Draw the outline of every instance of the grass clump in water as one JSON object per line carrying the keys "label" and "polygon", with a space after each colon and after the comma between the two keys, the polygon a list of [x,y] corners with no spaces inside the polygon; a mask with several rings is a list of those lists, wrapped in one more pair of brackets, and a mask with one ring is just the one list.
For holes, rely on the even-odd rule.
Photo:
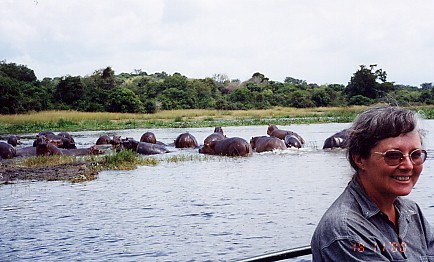
{"label": "grass clump in water", "polygon": [[144,165],[155,166],[160,162],[154,158],[143,158],[139,157],[137,153],[130,150],[122,150],[112,155],[104,156],[103,164],[107,169],[118,170],[130,170],[134,169],[139,165]]}
{"label": "grass clump in water", "polygon": [[76,158],[73,156],[53,155],[55,156],[40,156],[24,158],[16,164],[20,165],[18,166],[31,167],[40,167],[53,166],[71,163],[76,162]]}

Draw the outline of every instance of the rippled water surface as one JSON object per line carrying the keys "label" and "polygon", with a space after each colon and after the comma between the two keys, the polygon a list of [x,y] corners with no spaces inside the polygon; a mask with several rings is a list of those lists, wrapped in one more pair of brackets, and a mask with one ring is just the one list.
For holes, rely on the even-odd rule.
{"label": "rippled water surface", "polygon": [[[309,244],[311,236],[320,217],[331,203],[343,190],[352,175],[343,150],[325,151],[321,150],[324,139],[349,125],[347,124],[314,124],[310,125],[293,125],[281,128],[295,131],[304,137],[307,142],[305,148],[257,154],[246,158],[235,158],[215,156],[173,163],[165,161],[154,167],[143,166],[131,171],[102,171],[97,180],[83,183],[55,182],[34,182],[24,181],[0,187],[0,261],[57,261],[61,260],[88,261],[232,261]],[[212,132],[214,128],[164,129],[128,130],[104,132],[71,132],[80,148],[92,145],[101,134],[118,135],[139,139],[144,132],[152,130],[163,143],[171,143],[179,133],[190,131],[201,144],[204,138]],[[417,186],[409,197],[417,201],[430,222],[434,224],[433,158],[429,157]],[[252,136],[266,135],[266,126],[247,127],[224,127],[227,137],[238,136],[249,140]],[[173,152],[157,157],[168,158],[176,154],[197,155],[197,150],[189,149],[179,150],[172,148]],[[429,153],[434,154],[429,132],[426,140]],[[426,129],[433,130],[434,121],[425,121]],[[297,259],[310,261],[310,255]]]}

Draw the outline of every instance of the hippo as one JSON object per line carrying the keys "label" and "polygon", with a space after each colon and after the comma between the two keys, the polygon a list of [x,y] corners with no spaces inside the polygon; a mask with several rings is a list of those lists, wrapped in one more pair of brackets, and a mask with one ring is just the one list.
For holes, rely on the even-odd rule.
{"label": "hippo", "polygon": [[59,140],[59,138],[61,142],[58,146],[59,148],[70,149],[75,149],[76,147],[74,139],[67,133],[66,132],[62,132],[57,135],[47,135],[47,138],[51,140]]}
{"label": "hippo", "polygon": [[294,135],[286,135],[284,139],[284,143],[288,148],[293,147],[299,148],[298,149],[302,147],[302,144],[298,137]]}
{"label": "hippo", "polygon": [[208,143],[212,141],[219,140],[226,138],[226,136],[225,136],[222,128],[221,127],[217,127],[214,129],[214,133],[211,134],[204,139],[204,144]]}
{"label": "hippo", "polygon": [[105,153],[101,150],[99,148],[97,145],[92,145],[91,147],[87,148],[68,149],[61,149],[62,154],[65,155],[77,156],[92,155],[97,155]]}
{"label": "hippo", "polygon": [[214,155],[235,156],[251,156],[253,151],[251,146],[249,142],[242,138],[238,137],[233,137],[229,138],[226,138],[219,140],[212,141],[204,145],[199,149],[199,153],[206,154]]}
{"label": "hippo", "polygon": [[36,139],[33,142],[33,147],[37,147],[42,141],[46,139],[46,136],[44,135],[38,135],[40,134],[36,135]]}
{"label": "hippo", "polygon": [[7,159],[14,158],[16,155],[16,150],[13,146],[9,144],[4,142],[0,142],[0,159]]}
{"label": "hippo", "polygon": [[37,134],[40,136],[55,135],[54,132],[47,130],[40,132]]}
{"label": "hippo", "polygon": [[[52,143],[53,144],[60,148],[71,149],[72,149],[76,148],[74,139],[72,137],[69,133],[65,132],[61,132],[57,135],[53,132],[48,130],[37,133],[40,136],[44,136],[49,139]],[[32,146],[36,146],[35,142]]]}
{"label": "hippo", "polygon": [[151,132],[146,132],[141,136],[140,141],[141,142],[145,142],[149,143],[156,144],[157,141],[156,138],[155,134]]}
{"label": "hippo", "polygon": [[215,127],[214,132],[215,133],[220,133],[224,135],[224,131],[223,131],[222,127]]}
{"label": "hippo", "polygon": [[58,133],[58,135],[59,136],[63,137],[67,139],[73,144],[75,144],[75,142],[73,138],[69,133],[65,132],[62,132]]}
{"label": "hippo", "polygon": [[346,142],[348,138],[349,134],[349,130],[348,129],[344,129],[327,138],[324,143],[323,148],[324,149],[342,148],[346,148]]}
{"label": "hippo", "polygon": [[17,148],[16,151],[16,157],[27,157],[36,156],[36,147],[30,146],[26,146],[28,147]]}
{"label": "hippo", "polygon": [[46,136],[37,136],[37,139],[36,139],[34,144],[36,144],[36,156],[41,156],[58,155],[62,155],[62,153],[59,148],[52,143],[50,141]]}
{"label": "hippo", "polygon": [[305,144],[305,142],[303,138],[295,132],[284,130],[279,129],[276,125],[272,124],[270,124],[267,129],[267,133],[269,136],[273,136],[283,140],[287,135],[292,135],[296,136],[301,143],[301,144]]}
{"label": "hippo", "polygon": [[8,137],[7,143],[15,147],[20,144],[21,144],[20,137],[15,135],[12,135]]}
{"label": "hippo", "polygon": [[155,134],[152,132],[146,132],[141,136],[140,141],[141,142],[146,142],[154,144],[158,144],[164,146],[166,146],[166,144],[162,142],[157,140]]}
{"label": "hippo", "polygon": [[[70,149],[76,149],[75,142],[72,138],[68,138],[64,136],[52,134],[48,131],[46,131],[38,134],[37,137],[39,136],[43,136],[47,138],[51,143],[59,148]],[[35,142],[34,141],[33,146],[37,147],[36,139]]]}
{"label": "hippo", "polygon": [[164,146],[158,144],[154,144],[145,142],[141,142],[137,141],[132,138],[125,138],[127,139],[122,139],[121,145],[121,149],[133,150],[134,151],[138,153],[147,155],[167,153],[171,151],[167,150]]}
{"label": "hippo", "polygon": [[264,136],[257,136],[251,138],[250,143],[251,147],[258,153],[268,151],[279,150],[283,150],[287,149],[287,147],[284,142],[280,139],[276,137]]}
{"label": "hippo", "polygon": [[112,145],[112,149],[116,149],[121,146],[122,142],[121,136],[113,136],[113,139],[110,140],[110,144]]}
{"label": "hippo", "polygon": [[98,145],[110,144],[111,138],[107,135],[101,135],[97,140],[95,144]]}
{"label": "hippo", "polygon": [[187,132],[188,133],[183,133],[178,136],[174,142],[176,148],[195,148],[199,147],[198,143],[195,137],[189,133]]}

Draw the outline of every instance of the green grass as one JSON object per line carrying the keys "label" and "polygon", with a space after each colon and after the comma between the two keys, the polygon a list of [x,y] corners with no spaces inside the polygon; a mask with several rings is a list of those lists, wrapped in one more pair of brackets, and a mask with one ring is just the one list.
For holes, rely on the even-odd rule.
{"label": "green grass", "polygon": [[[9,134],[37,133],[44,130],[51,130],[56,132],[65,131],[106,130],[132,129],[139,128],[184,128],[226,126],[257,125],[266,125],[271,123],[279,125],[302,124],[342,122],[349,122],[353,121],[357,114],[368,107],[357,106],[352,107],[329,107],[300,109],[296,108],[276,107],[264,110],[201,110],[197,109],[187,110],[171,110],[161,111],[154,114],[105,113],[66,111],[48,111],[17,115],[0,115],[0,135]],[[434,106],[412,107],[418,111],[427,119],[434,119]]]}
{"label": "green grass", "polygon": [[70,163],[76,162],[76,158],[73,156],[53,155],[55,156],[43,156],[31,157],[21,158],[17,160],[16,164],[17,166],[28,167],[40,167],[53,166]]}
{"label": "green grass", "polygon": [[[112,130],[138,128],[176,128],[228,126],[243,125],[261,125],[270,123],[281,124],[344,121],[351,120],[354,115],[362,109],[361,107],[341,108],[323,108],[301,109],[276,107],[272,109],[262,110],[236,110],[232,111],[212,110],[175,110],[161,111],[154,114],[133,114],[111,113],[98,113],[67,111],[48,111],[17,115],[0,115],[0,134],[11,134],[36,133],[45,130],[51,130],[56,132],[65,131],[104,130]],[[329,117],[335,117],[332,121]]]}
{"label": "green grass", "polygon": [[137,153],[130,150],[122,150],[114,154],[105,156],[104,155],[104,159],[101,163],[106,169],[115,170],[129,170],[137,168],[137,166],[142,165],[155,166],[160,162],[156,159],[151,157],[147,158],[140,157]]}

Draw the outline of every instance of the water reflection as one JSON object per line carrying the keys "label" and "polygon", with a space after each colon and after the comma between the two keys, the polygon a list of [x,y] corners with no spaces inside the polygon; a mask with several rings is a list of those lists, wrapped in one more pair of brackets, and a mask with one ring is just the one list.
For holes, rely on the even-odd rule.
{"label": "water reflection", "polygon": [[[97,180],[84,183],[72,184],[65,182],[23,182],[0,187],[0,220],[7,226],[1,227],[0,252],[3,260],[57,261],[62,260],[132,261],[220,261],[235,260],[309,244],[315,225],[331,202],[342,192],[352,173],[346,161],[344,152],[340,150],[326,152],[321,150],[324,139],[335,132],[347,127],[347,124],[323,124],[319,125],[293,125],[286,128],[296,131],[304,137],[307,142],[306,148],[256,154],[249,158],[211,157],[205,161],[197,160],[174,163],[164,161],[153,167],[143,166],[131,171],[103,171]],[[79,146],[92,145],[100,135],[105,133],[138,138],[146,131],[156,132],[157,139],[165,143],[171,143],[179,133],[189,131],[201,142],[208,134],[212,133],[213,128],[163,129],[72,133]],[[418,202],[428,218],[434,223],[433,191],[430,187],[434,181],[432,173],[433,162],[431,157],[425,162],[423,174],[410,197]],[[238,136],[248,139],[253,136],[265,135],[266,126],[251,127],[228,127],[224,129],[228,136]],[[192,155],[198,152],[192,149],[175,150],[166,157],[176,154]],[[431,153],[433,146],[428,143],[428,148]],[[307,257],[298,260],[311,259]]]}

